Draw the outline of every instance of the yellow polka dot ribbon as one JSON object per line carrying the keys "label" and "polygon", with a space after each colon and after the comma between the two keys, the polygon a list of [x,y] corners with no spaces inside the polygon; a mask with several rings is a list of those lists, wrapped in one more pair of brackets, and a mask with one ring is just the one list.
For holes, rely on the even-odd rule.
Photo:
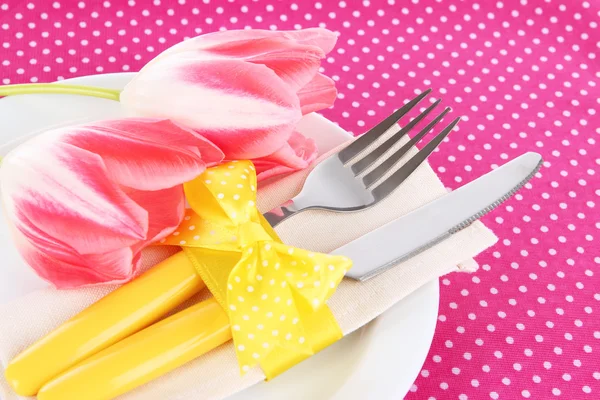
{"label": "yellow polka dot ribbon", "polygon": [[317,253],[285,245],[256,208],[256,174],[251,161],[234,161],[207,170],[196,179],[184,185],[186,197],[191,207],[177,231],[162,243],[181,246],[214,296],[229,315],[236,352],[242,374],[259,364],[269,379],[341,338],[343,334],[326,304],[352,263],[348,258]]}

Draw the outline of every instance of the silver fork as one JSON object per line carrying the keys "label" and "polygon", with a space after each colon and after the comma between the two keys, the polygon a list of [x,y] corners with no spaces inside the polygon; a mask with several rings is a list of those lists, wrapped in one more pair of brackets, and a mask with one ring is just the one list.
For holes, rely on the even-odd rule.
{"label": "silver fork", "polygon": [[[372,149],[367,149],[430,93],[430,88],[404,105],[366,133],[361,136],[344,149],[328,158],[315,167],[308,176],[300,193],[285,204],[263,215],[273,227],[297,213],[310,209],[324,209],[339,212],[359,211],[371,207],[388,196],[409,177],[412,172],[427,159],[427,158],[460,121],[460,117],[456,118],[438,134],[414,156],[395,172],[384,179],[385,174],[397,164],[409,150],[437,125],[450,110],[448,106],[409,141],[397,150],[388,155],[390,149],[404,136],[412,131],[414,127],[438,106],[441,100],[436,101],[420,114],[382,143]],[[366,170],[380,159],[385,159],[380,165],[363,175]]]}

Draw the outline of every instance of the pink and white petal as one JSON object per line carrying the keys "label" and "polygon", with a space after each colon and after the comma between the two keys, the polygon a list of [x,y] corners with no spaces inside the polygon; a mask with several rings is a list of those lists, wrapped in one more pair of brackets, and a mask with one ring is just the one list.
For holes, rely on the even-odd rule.
{"label": "pink and white petal", "polygon": [[[320,65],[320,60],[324,58],[326,54],[320,46],[317,37],[335,38],[334,34],[326,30],[319,29],[315,31],[310,30],[300,36],[297,31],[284,32],[262,31],[235,31],[234,35],[227,31],[204,35],[187,41],[183,44],[175,46],[180,51],[173,51],[170,57],[190,60],[194,58],[196,62],[220,59],[235,59],[265,65],[271,69],[295,90],[299,90],[311,80],[317,72]],[[297,37],[308,40],[296,40]],[[319,34],[324,31],[330,34]]]}
{"label": "pink and white petal", "polygon": [[237,60],[218,60],[197,62],[170,57],[139,73],[121,94],[121,101],[124,106],[140,115],[158,118],[169,118],[190,127],[219,147],[228,159],[245,159],[265,156],[277,150],[287,141],[295,125],[302,116],[297,94],[271,70],[264,66]]}
{"label": "pink and white petal", "polygon": [[335,82],[330,78],[318,72],[311,81],[298,92],[298,96],[300,100],[301,108],[303,115],[331,107],[334,103],[337,97],[337,90],[335,86]]}
{"label": "pink and white petal", "polygon": [[215,32],[201,35],[179,43],[166,50],[150,62],[152,63],[170,55],[177,53],[193,50],[212,50],[232,44],[251,42],[267,38],[281,38],[285,40],[301,44],[319,47],[325,53],[329,53],[335,46],[337,39],[337,35],[333,32],[323,28],[308,28],[308,29],[285,31],[276,31],[255,29],[249,30],[232,30]]}
{"label": "pink and white petal", "polygon": [[208,163],[217,163],[222,160],[223,154],[221,150],[207,139],[196,132],[192,129],[169,119],[141,118],[126,118],[122,119],[100,121],[100,126],[123,136],[142,141],[159,144],[170,147],[184,148],[195,151],[198,154]]}
{"label": "pink and white petal", "polygon": [[261,181],[274,176],[299,170],[306,168],[315,160],[318,155],[318,150],[314,140],[306,137],[295,131],[288,142],[280,149],[276,152],[268,156],[259,159],[253,160],[257,173],[257,179]]}
{"label": "pink and white petal", "polygon": [[11,230],[12,235],[20,240],[26,240],[38,250],[50,257],[74,264],[84,264],[86,260],[71,247],[67,244],[50,237],[36,226],[27,220],[26,216],[20,216],[19,229],[9,219],[8,225]]}
{"label": "pink and white petal", "polygon": [[[127,248],[119,249],[108,256],[96,257],[80,257],[74,254],[63,259],[52,255],[43,250],[39,249],[35,246],[17,230],[13,228],[13,237],[17,248],[25,261],[40,277],[59,289],[68,289],[91,285],[111,283],[123,283],[133,277],[133,270],[137,262],[133,259],[131,249]],[[105,266],[108,261],[109,265]]]}
{"label": "pink and white petal", "polygon": [[252,63],[265,65],[272,70],[285,82],[294,90],[298,91],[308,84],[318,72],[321,61],[325,54],[317,47],[297,44],[292,42],[283,42],[277,44],[275,49],[245,58],[245,60]]}
{"label": "pink and white petal", "polygon": [[[106,167],[107,176],[118,184],[142,190],[158,190],[175,186],[196,177],[204,171],[207,161],[214,163],[221,161],[223,153],[211,143],[196,133],[178,126],[166,120],[155,122],[145,122],[138,120],[103,121],[93,125],[76,126],[63,129],[59,140],[85,150],[100,155]],[[160,132],[165,137],[159,138]]]}
{"label": "pink and white petal", "polygon": [[140,255],[134,253],[132,248],[127,247],[108,252],[85,255],[85,265],[88,269],[92,270],[97,274],[106,277],[104,281],[113,282],[124,282],[133,278],[139,262]]}
{"label": "pink and white petal", "polygon": [[83,254],[112,251],[121,248],[130,246],[140,240],[145,240],[148,228],[148,213],[125,195],[121,189],[108,179],[105,166],[99,156],[68,144],[54,142],[42,144],[33,142],[29,144],[23,144],[4,159],[0,171],[0,182],[4,204],[10,219],[20,231],[25,231],[28,225],[32,225],[57,241],[68,244],[79,254]]}
{"label": "pink and white petal", "polygon": [[135,254],[150,244],[160,240],[174,232],[183,220],[186,202],[182,184],[171,188],[150,192],[124,188],[124,190],[130,198],[143,208],[148,211],[149,224],[148,229],[147,239],[138,243],[132,247]]}
{"label": "pink and white petal", "polygon": [[177,57],[190,60],[201,61],[222,59],[233,60],[241,60],[252,63],[266,66],[273,71],[294,90],[298,91],[310,81],[318,71],[321,60],[325,57],[325,53],[317,46],[301,44],[278,35],[277,37],[266,37],[253,40],[225,42],[209,49],[197,50],[187,53],[180,53]]}
{"label": "pink and white petal", "polygon": [[145,68],[175,54],[192,51],[205,51],[215,49],[231,43],[238,43],[242,44],[267,37],[272,37],[281,36],[278,31],[274,31],[255,29],[249,30],[236,30],[218,31],[200,35],[178,43],[165,50],[144,66]]}
{"label": "pink and white petal", "polygon": [[324,28],[309,28],[307,29],[281,32],[286,36],[299,43],[316,46],[322,49],[325,54],[329,53],[335,47],[337,40],[337,34]]}
{"label": "pink and white petal", "polygon": [[[41,271],[50,263],[60,265],[61,270],[67,270],[70,274],[101,277],[102,281],[123,281],[133,275],[133,252],[131,248],[124,248],[101,254],[92,253],[86,254],[80,254],[68,245],[49,237],[36,227],[28,224],[23,232],[9,222],[9,226],[19,252],[37,272],[42,272],[42,276],[49,276],[53,271]],[[68,275],[61,279],[66,281]]]}
{"label": "pink and white petal", "polygon": [[256,164],[257,178],[257,182],[263,182],[271,178],[291,173],[298,170],[285,166],[276,164],[274,163],[260,162]]}

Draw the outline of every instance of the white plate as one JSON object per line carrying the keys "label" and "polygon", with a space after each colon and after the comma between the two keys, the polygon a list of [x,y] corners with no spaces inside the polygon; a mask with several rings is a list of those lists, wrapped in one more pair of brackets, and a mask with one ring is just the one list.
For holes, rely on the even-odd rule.
{"label": "white plate", "polygon": [[[427,355],[433,336],[436,324],[439,298],[438,281],[432,281],[417,291],[370,324],[300,364],[268,383],[262,383],[232,397],[231,400],[325,399],[347,400],[360,399],[400,399],[405,395],[416,377]],[[0,119],[2,126],[0,133],[0,155],[4,155],[26,138],[52,127],[106,118],[116,118],[124,115],[119,103],[113,101],[87,97],[60,95],[30,95],[11,97],[0,100]],[[0,252],[4,260],[0,271],[0,304],[47,285],[23,263],[12,243],[6,225],[2,219],[0,223]],[[315,139],[322,153],[349,139],[349,135],[339,127],[319,115],[313,114],[302,119],[299,129],[304,134]],[[69,80],[74,83],[115,88],[122,88],[132,77],[131,72],[83,77]]]}

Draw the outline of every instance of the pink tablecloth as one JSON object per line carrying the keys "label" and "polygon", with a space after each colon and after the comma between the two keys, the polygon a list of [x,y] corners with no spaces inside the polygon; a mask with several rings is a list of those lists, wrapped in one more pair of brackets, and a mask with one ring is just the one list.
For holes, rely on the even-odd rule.
{"label": "pink tablecloth", "polygon": [[339,44],[324,64],[325,72],[336,79],[340,93],[335,107],[324,114],[357,135],[383,118],[417,90],[431,87],[459,114],[466,115],[458,130],[430,160],[448,186],[455,188],[515,156],[530,150],[541,152],[546,160],[541,177],[483,220],[502,238],[500,244],[478,258],[482,268],[475,275],[455,274],[442,280],[439,324],[429,356],[407,399],[546,399],[558,396],[568,399],[600,399],[600,217],[600,165],[598,105],[598,67],[600,4],[597,0],[515,0],[495,1],[423,0],[323,1],[177,0],[133,1],[0,0],[1,83],[43,82],[89,74],[137,70],[160,51],[186,37],[225,28],[290,29],[320,25],[340,32]]}

